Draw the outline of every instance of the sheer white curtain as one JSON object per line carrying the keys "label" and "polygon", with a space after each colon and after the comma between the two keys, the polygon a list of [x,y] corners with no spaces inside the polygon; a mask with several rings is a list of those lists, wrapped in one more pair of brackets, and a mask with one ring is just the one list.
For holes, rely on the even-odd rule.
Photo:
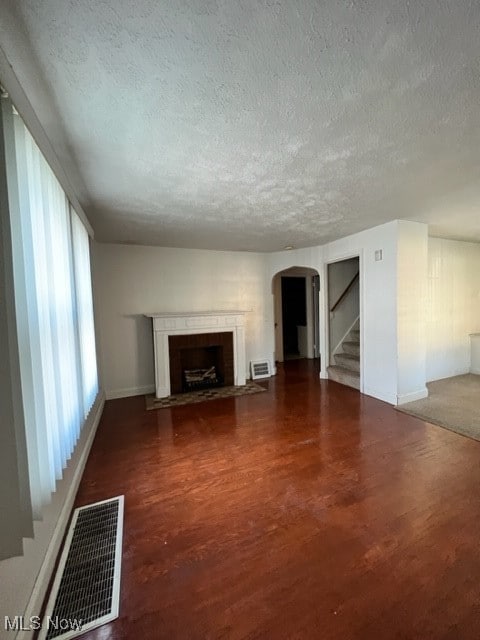
{"label": "sheer white curtain", "polygon": [[16,115],[14,119],[15,159],[8,158],[18,193],[10,202],[17,201],[18,219],[12,227],[12,240],[17,321],[19,337],[20,365],[32,506],[35,517],[41,517],[42,507],[49,501],[73,451],[86,417],[93,404],[98,391],[88,235],[77,214],[70,210],[70,204],[61,186],[20,117]]}

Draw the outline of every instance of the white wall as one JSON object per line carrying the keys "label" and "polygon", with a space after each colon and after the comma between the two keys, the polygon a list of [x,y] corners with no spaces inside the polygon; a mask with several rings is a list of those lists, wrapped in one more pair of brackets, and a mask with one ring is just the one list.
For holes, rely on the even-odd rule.
{"label": "white wall", "polygon": [[126,396],[150,392],[154,389],[153,347],[151,321],[142,314],[161,311],[248,310],[246,317],[246,353],[247,365],[253,359],[272,358],[272,351],[265,348],[266,317],[271,318],[271,312],[266,308],[271,300],[271,286],[265,275],[266,254],[198,250],[103,244],[96,243],[94,247],[94,274],[101,349],[101,375],[107,398]]}
{"label": "white wall", "polygon": [[281,276],[279,275],[274,277],[272,287],[274,299],[274,320],[275,348],[272,361],[274,362],[284,362],[283,335],[283,322],[282,299],[282,285]]}
{"label": "white wall", "polygon": [[[320,247],[267,254],[168,249],[149,247],[96,244],[94,248],[95,284],[101,347],[101,367],[103,383],[109,397],[148,392],[153,389],[153,351],[150,321],[142,316],[149,311],[179,311],[214,309],[252,309],[247,316],[247,360],[267,358],[273,363],[275,358],[273,275],[292,267],[305,267],[317,270],[320,275],[320,327],[321,377],[327,377],[328,349],[328,302],[325,298],[327,263],[359,255],[360,261],[361,348],[361,385],[365,393],[394,404],[410,400],[425,392],[425,377],[429,380],[469,371],[469,333],[480,331],[480,299],[479,295],[480,245],[427,238],[425,225],[403,221],[393,221]],[[383,253],[381,261],[375,261],[375,252],[380,248]],[[428,288],[427,283],[427,246],[428,250]]]}
{"label": "white wall", "polygon": [[428,393],[426,386],[426,330],[428,229],[428,225],[407,221],[398,221],[397,254],[397,403],[402,404],[426,397]]}
{"label": "white wall", "polygon": [[[360,255],[360,302],[363,319],[361,330],[361,383],[363,392],[393,404],[397,402],[397,297],[396,271],[398,222],[394,221],[319,247],[274,253],[268,255],[268,272],[271,277],[280,271],[296,265],[316,269],[320,275],[320,333],[321,377],[327,378],[328,350],[328,301],[326,297],[327,263]],[[273,301],[271,301],[267,332],[269,343],[269,352],[273,353]],[[383,250],[383,261],[375,262],[375,252],[378,248]]]}
{"label": "white wall", "polygon": [[[396,349],[397,331],[397,310],[396,263],[398,224],[394,221],[336,241],[325,246],[324,257],[326,263],[358,255],[360,260],[360,307],[361,323],[360,327],[361,369],[361,390],[368,395],[396,404],[397,398],[397,353]],[[375,250],[382,250],[382,261],[375,261]],[[328,353],[327,344],[322,349],[322,353]]]}
{"label": "white wall", "polygon": [[328,270],[328,289],[329,307],[331,308],[339,299],[353,278],[359,270],[358,259],[353,258],[346,260],[342,260],[331,264]]}
{"label": "white wall", "polygon": [[429,238],[428,247],[427,335],[426,378],[430,381],[466,373],[470,370],[470,348],[469,333],[480,332],[480,244],[470,243],[434,238]]}
{"label": "white wall", "polygon": [[303,351],[310,360],[314,358],[315,328],[314,315],[314,309],[313,288],[312,284],[314,275],[308,273],[305,277],[306,295],[306,327],[304,332],[305,342],[305,347]]}

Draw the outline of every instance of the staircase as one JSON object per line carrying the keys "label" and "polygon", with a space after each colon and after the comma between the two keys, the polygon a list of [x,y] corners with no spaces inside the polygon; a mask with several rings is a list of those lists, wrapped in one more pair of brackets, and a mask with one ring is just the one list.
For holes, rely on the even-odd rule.
{"label": "staircase", "polygon": [[335,364],[328,367],[328,378],[342,384],[349,386],[358,390],[360,389],[360,330],[357,328],[351,330],[342,343],[339,349],[333,356]]}

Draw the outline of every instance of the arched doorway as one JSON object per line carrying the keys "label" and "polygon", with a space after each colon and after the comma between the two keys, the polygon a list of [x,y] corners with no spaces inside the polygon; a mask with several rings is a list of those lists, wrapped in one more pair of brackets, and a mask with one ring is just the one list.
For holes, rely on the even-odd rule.
{"label": "arched doorway", "polygon": [[272,289],[274,300],[275,362],[281,362],[292,359],[309,358],[320,358],[319,339],[319,272],[313,268],[294,266],[276,273],[272,280]]}

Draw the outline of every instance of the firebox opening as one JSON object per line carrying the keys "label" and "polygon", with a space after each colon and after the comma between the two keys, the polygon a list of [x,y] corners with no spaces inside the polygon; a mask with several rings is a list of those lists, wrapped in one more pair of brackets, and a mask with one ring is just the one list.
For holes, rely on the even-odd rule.
{"label": "firebox opening", "polygon": [[234,384],[234,366],[233,333],[229,331],[203,334],[190,334],[169,336],[168,340],[169,344],[170,384],[172,394],[225,385],[229,386]]}
{"label": "firebox opening", "polygon": [[223,347],[218,345],[209,347],[195,348],[187,348],[181,350],[181,356],[183,391],[187,392],[190,391],[221,386],[224,384],[223,359]]}

